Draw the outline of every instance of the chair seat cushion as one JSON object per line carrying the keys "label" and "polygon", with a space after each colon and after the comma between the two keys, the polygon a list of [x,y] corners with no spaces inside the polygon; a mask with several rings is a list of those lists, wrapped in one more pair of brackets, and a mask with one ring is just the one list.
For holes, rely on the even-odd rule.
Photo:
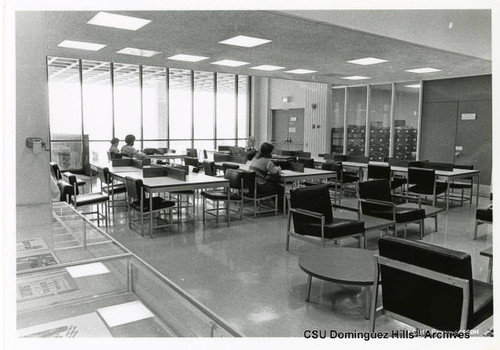
{"label": "chair seat cushion", "polygon": [[[78,206],[83,206],[88,205],[97,204],[105,202],[109,200],[109,196],[99,193],[91,193],[87,194],[84,194],[76,196],[76,204]],[[75,204],[74,202],[74,198],[72,196],[71,200],[72,204]]]}
{"label": "chair seat cushion", "polygon": [[[152,201],[153,203],[153,211],[164,209],[176,206],[176,202],[167,200],[163,198],[159,197],[153,197]],[[138,200],[131,202],[130,205],[135,209],[140,211],[140,200]],[[143,208],[143,212],[148,212],[150,211],[149,206],[149,199],[145,199],[144,202]]]}
{"label": "chair seat cushion", "polygon": [[490,222],[492,222],[493,216],[493,212],[491,209],[485,208],[481,208],[476,210],[476,220],[480,220]]}
{"label": "chair seat cushion", "polygon": [[[433,194],[433,190],[426,187],[424,187],[417,185],[413,185],[408,188],[408,192],[411,192],[420,194],[431,195]],[[436,187],[435,193],[438,194],[444,193],[446,191],[447,187],[446,183],[437,182],[435,187]]]}
{"label": "chair seat cushion", "polygon": [[[360,221],[343,219],[333,218],[332,222],[326,223],[324,230],[325,238],[332,239],[365,232],[364,231],[364,222]],[[318,222],[303,223],[298,226],[295,231],[300,234],[318,237],[321,237],[321,224],[318,220]]]}
{"label": "chair seat cushion", "polygon": [[[396,212],[395,217],[395,221],[398,223],[403,223],[417,221],[425,218],[425,209],[417,209],[409,207],[401,206],[396,206],[395,211]],[[377,209],[364,214],[389,220],[393,220],[393,213],[392,208],[387,207],[387,209]]]}
{"label": "chair seat cushion", "polygon": [[490,317],[493,313],[493,287],[491,284],[476,280],[473,280],[473,315],[469,316],[468,323],[469,321],[468,328],[471,329],[478,325],[485,320]]}
{"label": "chair seat cushion", "polygon": [[[227,200],[228,196],[228,194],[226,191],[208,190],[207,191],[203,191],[202,190],[201,195],[208,199],[219,201],[223,200]],[[230,200],[241,200],[241,196],[235,193],[230,192],[229,197],[230,195]]]}

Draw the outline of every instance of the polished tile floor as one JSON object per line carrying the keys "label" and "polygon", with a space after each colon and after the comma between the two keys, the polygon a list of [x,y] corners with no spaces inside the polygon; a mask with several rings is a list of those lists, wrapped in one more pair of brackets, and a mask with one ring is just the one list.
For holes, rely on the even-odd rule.
{"label": "polished tile floor", "polygon": [[[300,254],[316,246],[292,238],[290,251],[285,251],[286,229],[286,217],[281,215],[253,218],[233,219],[229,227],[211,218],[203,225],[198,207],[196,216],[184,216],[182,224],[161,233],[153,239],[141,236],[128,228],[124,208],[115,208],[109,233],[122,244],[149,263],[243,334],[250,337],[302,337],[305,330],[312,329],[347,331],[369,331],[369,321],[364,318],[359,287],[341,285],[313,279],[310,303],[305,302],[307,287],[307,275],[297,266]],[[465,205],[461,207],[453,205],[448,214],[439,214],[439,231],[430,233],[434,227],[434,219],[427,219],[424,241],[468,252],[472,255],[474,279],[486,281],[488,260],[478,253],[492,245],[492,226],[480,225],[478,240],[473,240],[475,206]],[[382,315],[377,320],[377,331],[409,328],[405,325]],[[378,232],[370,232],[367,249],[376,250]],[[408,229],[409,238],[418,238],[418,226],[409,224]],[[348,246],[356,246],[356,240],[346,239],[339,243]],[[485,198],[480,198],[480,207],[485,207],[490,202]]]}

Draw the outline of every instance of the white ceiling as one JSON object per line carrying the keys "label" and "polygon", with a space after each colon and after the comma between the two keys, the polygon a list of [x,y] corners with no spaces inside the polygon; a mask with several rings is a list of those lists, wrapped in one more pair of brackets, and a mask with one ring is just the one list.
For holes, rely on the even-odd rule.
{"label": "white ceiling", "polygon": [[[224,72],[330,83],[338,85],[395,82],[438,79],[486,74],[492,73],[491,50],[491,16],[488,10],[406,10],[338,11],[129,11],[112,12],[153,20],[150,24],[136,31],[130,31],[86,24],[98,11],[68,11],[44,12],[44,23],[49,55],[118,62]],[[237,35],[244,35],[270,39],[271,43],[252,48],[241,48],[217,43]],[[84,51],[57,47],[60,42],[65,39],[100,43],[108,45],[97,52]],[[248,68],[263,64],[283,66],[288,69],[303,68],[319,71],[308,75],[293,75],[282,71],[262,72]],[[158,51],[162,54],[149,58],[142,58],[115,53],[125,47],[130,47]],[[209,60],[196,63],[172,61],[165,58],[179,53],[209,56]],[[233,59],[251,62],[248,66],[237,68],[224,68],[209,63],[221,59]],[[345,61],[365,57],[379,57],[389,62],[368,66],[351,65]],[[441,69],[438,73],[419,74],[409,73],[405,69],[431,67]],[[339,77],[350,75],[371,76],[370,80],[354,81],[343,80]]]}

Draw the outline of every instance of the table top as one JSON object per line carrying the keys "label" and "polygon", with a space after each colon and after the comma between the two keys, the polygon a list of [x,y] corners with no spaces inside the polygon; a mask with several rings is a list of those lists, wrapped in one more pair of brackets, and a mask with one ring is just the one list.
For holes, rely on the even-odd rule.
{"label": "table top", "polygon": [[101,162],[97,163],[90,163],[91,167],[95,169],[100,168],[98,169],[109,168],[107,169],[111,172],[110,173],[133,172],[142,172],[142,170],[143,169],[132,166],[128,165],[129,166],[113,166],[111,162]]}
{"label": "table top", "polygon": [[490,247],[480,252],[480,255],[485,256],[490,258],[494,258],[493,257],[492,247]]}
{"label": "table top", "polygon": [[343,284],[362,285],[372,285],[374,281],[375,264],[374,259],[375,251],[355,248],[334,247],[332,248],[315,248],[304,253],[299,258],[299,266],[303,271],[312,276],[324,280]]}
{"label": "table top", "polygon": [[229,184],[229,180],[219,177],[214,177],[199,173],[191,173],[186,176],[186,181],[180,180],[165,176],[151,177],[144,178],[142,171],[140,172],[125,172],[119,173],[120,177],[124,178],[128,176],[135,179],[141,179],[145,188],[148,189],[166,189],[175,191],[179,190],[212,187],[225,186]]}
{"label": "table top", "polygon": [[[281,178],[285,180],[289,180],[291,178],[298,178],[298,179],[302,178],[322,176],[325,177],[332,177],[336,175],[336,171],[330,171],[318,169],[308,168],[304,168],[304,172],[296,172],[289,170],[281,170]],[[216,167],[222,167],[222,163],[238,165],[240,169],[245,170],[249,170],[250,162],[244,164],[240,164],[231,162],[215,162]]]}
{"label": "table top", "polygon": [[146,155],[144,158],[164,159],[170,159],[179,158],[183,158],[187,156],[187,154],[185,153],[165,153],[164,154],[160,154]]}

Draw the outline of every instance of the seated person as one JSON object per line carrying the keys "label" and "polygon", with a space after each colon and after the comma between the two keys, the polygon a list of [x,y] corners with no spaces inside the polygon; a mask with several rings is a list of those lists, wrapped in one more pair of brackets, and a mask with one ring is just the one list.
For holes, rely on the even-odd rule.
{"label": "seated person", "polygon": [[249,161],[253,159],[257,153],[257,151],[255,148],[255,139],[252,135],[251,137],[248,137],[246,147],[245,146],[245,151],[247,158]]}
{"label": "seated person", "polygon": [[125,141],[126,145],[125,145],[121,148],[121,152],[124,156],[131,157],[137,157],[139,158],[144,157],[144,154],[133,147],[135,139],[135,135],[130,134],[125,137]]}
{"label": "seated person", "polygon": [[109,152],[112,154],[119,154],[120,152],[119,147],[118,149],[119,139],[115,137],[111,141],[111,145],[109,149]]}
{"label": "seated person", "polygon": [[261,145],[260,150],[250,163],[249,170],[255,171],[257,183],[257,193],[262,194],[278,194],[278,210],[283,212],[283,207],[284,187],[275,181],[279,178],[281,168],[276,166],[270,159],[272,155],[274,147],[271,143],[265,142]]}

